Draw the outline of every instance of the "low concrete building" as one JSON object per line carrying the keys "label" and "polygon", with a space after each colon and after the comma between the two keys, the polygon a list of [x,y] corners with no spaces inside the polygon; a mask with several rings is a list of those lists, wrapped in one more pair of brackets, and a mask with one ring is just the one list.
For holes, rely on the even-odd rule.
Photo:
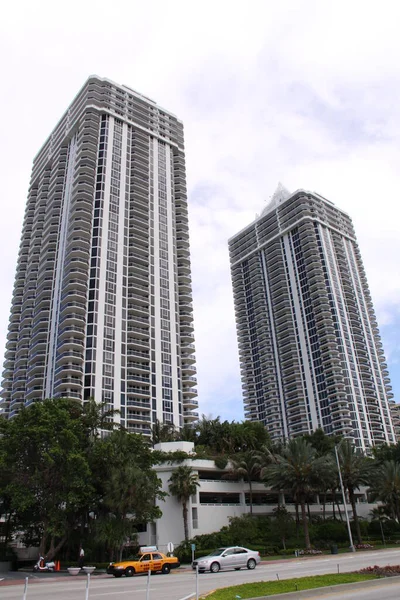
{"label": "low concrete building", "polygon": [[[191,497],[188,503],[188,515],[189,537],[215,532],[228,525],[230,517],[240,516],[250,513],[249,484],[241,480],[233,480],[228,466],[224,469],[217,468],[213,460],[202,460],[194,458],[178,463],[165,463],[156,467],[157,473],[163,484],[163,491],[169,493],[169,480],[173,472],[181,465],[189,465],[198,476],[199,484],[196,494]],[[159,505],[163,513],[162,517],[154,523],[149,523],[146,531],[139,534],[139,545],[157,545],[161,551],[167,551],[167,545],[170,541],[176,546],[184,540],[184,529],[181,503],[174,496],[168,495]],[[254,482],[252,486],[253,490],[253,515],[272,515],[273,510],[278,506],[278,492],[270,490],[261,482]],[[364,488],[356,492],[359,517],[368,518],[370,511],[377,505],[368,503],[366,489]],[[155,449],[171,452],[178,450],[193,454],[194,444],[190,442],[172,442],[155,445]],[[293,497],[288,493],[280,494],[279,502],[295,515],[295,505]],[[310,503],[311,515],[323,515],[323,506],[316,494]],[[325,510],[327,518],[333,514],[333,496],[328,494]],[[341,494],[337,493],[336,498],[343,513]],[[347,505],[349,516],[352,516],[351,506]],[[338,507],[335,514],[338,515]]]}

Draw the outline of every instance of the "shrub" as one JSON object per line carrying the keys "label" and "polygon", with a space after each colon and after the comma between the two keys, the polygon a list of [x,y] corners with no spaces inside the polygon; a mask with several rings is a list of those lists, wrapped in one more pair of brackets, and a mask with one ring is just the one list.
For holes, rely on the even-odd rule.
{"label": "shrub", "polygon": [[363,574],[373,574],[381,577],[385,577],[396,576],[400,575],[400,565],[388,565],[383,567],[375,565],[361,569],[358,573]]}
{"label": "shrub", "polygon": [[225,469],[228,463],[228,458],[225,456],[218,456],[214,458],[214,460],[215,466],[219,469]]}
{"label": "shrub", "polygon": [[388,519],[389,520],[383,520],[380,524],[379,520],[375,520],[371,521],[368,525],[368,534],[377,536],[379,539],[381,536],[381,525],[385,535],[392,535],[400,532],[400,524],[396,521]]}
{"label": "shrub", "polygon": [[[362,538],[367,537],[368,537],[369,523],[368,521],[364,520],[363,520],[359,518],[359,522],[361,534]],[[354,521],[351,521],[350,526],[351,524],[351,529],[354,536],[356,536],[356,529]]]}
{"label": "shrub", "polygon": [[337,521],[326,521],[312,526],[312,541],[317,540],[326,540],[327,545],[330,545],[331,542],[343,542],[347,541],[348,537],[346,526],[344,523]]}

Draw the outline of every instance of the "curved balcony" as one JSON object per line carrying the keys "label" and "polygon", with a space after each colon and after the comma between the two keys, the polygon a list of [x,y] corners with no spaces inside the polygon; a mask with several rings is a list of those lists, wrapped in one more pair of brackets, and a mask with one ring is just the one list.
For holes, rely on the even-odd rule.
{"label": "curved balcony", "polygon": [[197,378],[193,376],[182,375],[182,382],[184,386],[195,386],[197,383]]}
{"label": "curved balcony", "polygon": [[83,374],[83,367],[78,363],[67,362],[62,364],[55,369],[55,371],[54,375],[58,377],[61,374],[71,374],[72,376],[79,377]]}
{"label": "curved balcony", "polygon": [[189,374],[194,373],[198,372],[197,371],[196,367],[192,364],[189,364],[183,363],[181,367],[182,373],[186,375]]}
{"label": "curved balcony", "polygon": [[135,342],[138,340],[142,340],[147,342],[150,334],[149,333],[149,328],[137,327],[132,325],[128,325],[127,329],[128,335],[129,333],[128,343],[132,343],[131,342],[135,337]]}
{"label": "curved balcony", "polygon": [[183,386],[182,391],[184,399],[184,401],[186,397],[192,397],[192,398],[197,396],[197,390],[198,389],[185,386]]}
{"label": "curved balcony", "polygon": [[183,415],[185,424],[186,423],[188,423],[193,422],[198,420],[199,416],[200,415],[196,412],[195,412],[188,410],[189,411],[184,410]]}
{"label": "curved balcony", "polygon": [[85,336],[85,328],[71,325],[72,326],[67,326],[59,330],[58,338],[59,340],[63,340],[64,338],[69,336],[73,333],[75,338],[82,338],[82,340]]}
{"label": "curved balcony", "polygon": [[57,346],[57,350],[61,353],[65,352],[69,349],[71,350],[78,351],[84,347],[84,341],[81,339],[79,339],[72,337],[68,338],[67,338],[60,341]]}
{"label": "curved balcony", "polygon": [[68,362],[72,362],[74,358],[78,359],[83,362],[84,358],[82,350],[81,352],[71,349],[69,350],[64,351],[66,352],[58,353],[56,359],[58,367]]}
{"label": "curved balcony", "polygon": [[85,326],[86,324],[86,319],[83,313],[70,313],[64,315],[59,322],[59,326],[64,325],[62,326],[71,325],[80,325]]}
{"label": "curved balcony", "polygon": [[187,354],[194,353],[195,351],[195,345],[192,343],[186,343],[186,342],[181,344],[182,354]]}
{"label": "curved balcony", "polygon": [[197,362],[196,361],[196,357],[194,353],[195,349],[187,351],[186,351],[182,348],[181,360],[182,364],[182,369],[183,369],[188,365],[192,365]]}
{"label": "curved balcony", "polygon": [[33,400],[42,400],[43,394],[43,387],[39,385],[38,386],[34,386],[27,388],[25,395],[25,399],[27,406],[29,400],[31,404]]}
{"label": "curved balcony", "polygon": [[64,390],[73,391],[77,392],[77,391],[82,389],[82,377],[67,376],[63,376],[61,379],[57,379],[54,386],[54,391],[59,392]]}
{"label": "curved balcony", "polygon": [[150,387],[138,386],[129,386],[128,384],[127,389],[127,394],[130,395],[149,398],[150,393]]}
{"label": "curved balcony", "polygon": [[198,406],[198,400],[194,397],[188,397],[183,400],[183,407],[186,408],[197,408]]}

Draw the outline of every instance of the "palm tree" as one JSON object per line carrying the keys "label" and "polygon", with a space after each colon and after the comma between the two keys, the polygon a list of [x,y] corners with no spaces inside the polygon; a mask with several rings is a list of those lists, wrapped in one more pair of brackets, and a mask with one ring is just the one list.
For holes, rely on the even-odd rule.
{"label": "palm tree", "polygon": [[152,445],[164,442],[171,442],[176,440],[179,434],[176,430],[175,425],[172,423],[167,422],[163,423],[157,419],[152,428]]}
{"label": "palm tree", "polygon": [[169,480],[169,491],[174,496],[182,503],[182,509],[185,541],[188,541],[189,537],[188,528],[188,514],[187,503],[190,497],[195,494],[198,486],[200,485],[198,481],[198,475],[194,473],[191,467],[182,465],[177,468],[172,474]]}
{"label": "palm tree", "polygon": [[246,479],[249,485],[250,514],[253,514],[253,496],[252,483],[254,480],[259,478],[261,466],[261,457],[255,450],[249,450],[235,456],[231,461],[231,467],[230,471],[234,474]]}
{"label": "palm tree", "polygon": [[379,522],[382,540],[383,545],[386,545],[383,526],[383,523],[389,519],[388,515],[386,513],[386,507],[384,506],[377,506],[377,507],[371,510],[370,512],[371,520],[373,521],[377,521]]}
{"label": "palm tree", "polygon": [[362,544],[361,530],[356,508],[355,491],[361,486],[369,483],[371,472],[370,462],[353,444],[349,439],[344,439],[338,446],[338,453],[341,472],[342,473],[343,485],[348,492],[350,504],[352,505],[353,516],[358,544]]}
{"label": "palm tree", "polygon": [[176,438],[177,440],[193,442],[196,443],[197,441],[197,428],[196,424],[186,424],[186,422],[178,432],[177,431]]}
{"label": "palm tree", "polygon": [[82,410],[82,418],[88,432],[89,439],[92,441],[99,436],[99,430],[113,431],[121,426],[113,420],[113,416],[120,414],[120,410],[111,408],[107,402],[98,402],[92,397],[85,401]]}
{"label": "palm tree", "polygon": [[301,507],[302,519],[306,549],[310,549],[311,545],[310,543],[309,530],[306,511],[306,505],[307,497],[311,493],[315,491],[320,473],[325,469],[329,468],[330,462],[326,457],[317,457],[317,452],[307,441],[299,437],[291,440],[283,449],[281,454],[275,456],[275,462],[266,467],[263,471],[264,479],[266,485],[270,485],[272,489],[290,491]]}
{"label": "palm tree", "polygon": [[400,465],[393,460],[389,460],[382,463],[378,468],[371,487],[371,493],[373,497],[380,500],[386,505],[387,511],[394,520],[400,521]]}

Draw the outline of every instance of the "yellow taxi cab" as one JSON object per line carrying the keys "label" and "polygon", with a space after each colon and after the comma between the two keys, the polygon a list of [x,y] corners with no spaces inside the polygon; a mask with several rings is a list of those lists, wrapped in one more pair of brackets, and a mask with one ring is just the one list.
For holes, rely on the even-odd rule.
{"label": "yellow taxi cab", "polygon": [[110,563],[106,573],[111,574],[115,577],[120,577],[123,575],[130,577],[140,573],[146,573],[150,571],[153,573],[160,572],[164,574],[170,573],[170,570],[179,567],[180,563],[177,557],[173,556],[167,556],[159,551],[154,547],[147,548],[142,548],[138,556],[132,559],[119,562]]}

